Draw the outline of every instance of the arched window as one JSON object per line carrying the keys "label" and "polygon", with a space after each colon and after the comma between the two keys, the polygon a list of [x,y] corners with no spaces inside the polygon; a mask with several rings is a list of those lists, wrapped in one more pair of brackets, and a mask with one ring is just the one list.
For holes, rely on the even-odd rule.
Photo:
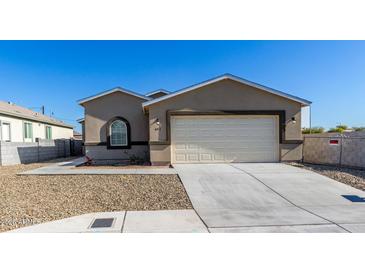
{"label": "arched window", "polygon": [[128,146],[128,129],[126,123],[122,120],[114,120],[110,125],[110,145],[113,146]]}

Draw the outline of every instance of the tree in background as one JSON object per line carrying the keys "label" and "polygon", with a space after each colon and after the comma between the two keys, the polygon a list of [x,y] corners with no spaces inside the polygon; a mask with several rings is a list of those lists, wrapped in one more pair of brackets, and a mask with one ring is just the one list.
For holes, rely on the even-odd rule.
{"label": "tree in background", "polygon": [[348,130],[348,126],[346,125],[337,125],[336,128],[330,128],[327,132],[331,133],[336,132],[341,133],[345,131],[347,128]]}

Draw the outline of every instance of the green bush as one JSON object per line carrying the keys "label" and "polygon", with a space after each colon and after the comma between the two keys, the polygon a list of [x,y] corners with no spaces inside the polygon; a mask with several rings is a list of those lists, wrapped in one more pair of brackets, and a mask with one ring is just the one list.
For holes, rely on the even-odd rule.
{"label": "green bush", "polygon": [[303,128],[302,131],[303,134],[308,134],[312,133],[313,134],[318,133],[322,133],[324,132],[324,128],[322,127],[312,127],[311,129],[309,128]]}
{"label": "green bush", "polygon": [[354,131],[358,132],[361,131],[365,131],[365,127],[351,127],[355,130]]}
{"label": "green bush", "polygon": [[336,133],[341,133],[345,130],[343,128],[339,128],[335,127],[337,128],[331,128],[326,132],[331,133],[333,133],[338,132]]}
{"label": "green bush", "polygon": [[331,133],[336,132],[341,133],[345,130],[349,128],[348,127],[347,125],[337,125],[336,128],[330,128],[327,132]]}

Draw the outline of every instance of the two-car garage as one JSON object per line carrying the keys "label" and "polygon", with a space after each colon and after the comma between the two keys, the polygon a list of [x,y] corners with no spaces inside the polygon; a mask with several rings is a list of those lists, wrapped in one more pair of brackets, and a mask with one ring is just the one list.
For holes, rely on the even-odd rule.
{"label": "two-car garage", "polygon": [[171,116],[171,163],[203,163],[226,162],[275,162],[279,161],[279,133],[278,116],[260,115],[193,115],[189,116]]}

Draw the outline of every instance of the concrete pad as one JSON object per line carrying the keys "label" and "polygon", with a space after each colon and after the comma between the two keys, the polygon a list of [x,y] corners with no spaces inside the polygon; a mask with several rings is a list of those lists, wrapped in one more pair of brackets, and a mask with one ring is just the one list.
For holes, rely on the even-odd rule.
{"label": "concrete pad", "polygon": [[[328,224],[323,225],[305,225],[283,226],[273,226],[245,227],[223,228],[209,228],[209,231],[213,233],[346,233],[347,231],[336,225]],[[364,231],[365,233],[365,226]]]}
{"label": "concrete pad", "polygon": [[315,206],[326,205],[350,205],[354,203],[342,197],[342,195],[352,195],[365,196],[365,192],[313,172],[308,173],[300,173],[260,174],[256,174],[255,177],[271,188],[285,197],[295,204],[300,206],[305,205]]}
{"label": "concrete pad", "polygon": [[252,174],[259,174],[263,173],[267,174],[288,173],[311,173],[311,171],[304,169],[296,167],[281,163],[232,163],[231,166]]}
{"label": "concrete pad", "polygon": [[365,233],[365,224],[342,224],[340,225],[349,231],[353,233]]}
{"label": "concrete pad", "polygon": [[111,169],[90,169],[84,168],[86,169],[79,168],[75,169],[69,168],[52,167],[52,168],[49,167],[45,168],[41,168],[20,173],[19,175],[141,175],[154,174],[158,175],[163,174],[175,174],[177,173],[174,169],[170,168],[163,168],[129,169],[117,169],[119,168]]}
{"label": "concrete pad", "polygon": [[136,233],[180,233],[187,232],[191,233],[200,232],[209,232],[205,226],[197,215],[194,210],[160,210],[158,211],[128,211],[126,215],[125,222],[123,229],[123,232]]}
{"label": "concrete pad", "polygon": [[359,204],[353,204],[351,205],[347,205],[325,206],[305,206],[305,210],[306,209],[320,216],[338,224],[356,224],[365,223],[365,203]]}
{"label": "concrete pad", "polygon": [[197,209],[199,215],[204,221],[208,228],[217,227],[253,226],[264,226],[269,225],[273,226],[292,225],[317,224],[327,224],[331,223],[321,218],[316,216],[296,207],[292,206],[285,207],[281,206],[282,207],[264,207],[260,208],[258,207],[245,210],[219,209],[205,209],[201,208]]}
{"label": "concrete pad", "polygon": [[173,166],[178,172],[180,171],[186,173],[192,174],[206,175],[220,173],[227,173],[231,174],[236,173],[242,173],[241,171],[233,167],[228,164],[174,164]]}
{"label": "concrete pad", "polygon": [[[16,229],[9,232],[13,233],[20,233],[24,232],[29,233],[88,233],[96,232],[111,233],[121,233],[122,227],[124,220],[125,215],[125,211],[121,211],[117,212],[102,212],[86,214],[72,217],[55,221],[49,222],[44,223],[22,228]],[[93,222],[97,218],[115,218],[113,225],[109,228],[92,228],[90,227]]]}
{"label": "concrete pad", "polygon": [[191,174],[187,172],[184,172],[179,174],[182,181],[192,203],[196,209],[204,208],[229,209],[246,209],[254,207],[291,206],[291,204],[262,184],[258,183],[257,180],[244,173],[235,173],[231,174],[227,173],[217,174],[209,174],[205,175]]}

